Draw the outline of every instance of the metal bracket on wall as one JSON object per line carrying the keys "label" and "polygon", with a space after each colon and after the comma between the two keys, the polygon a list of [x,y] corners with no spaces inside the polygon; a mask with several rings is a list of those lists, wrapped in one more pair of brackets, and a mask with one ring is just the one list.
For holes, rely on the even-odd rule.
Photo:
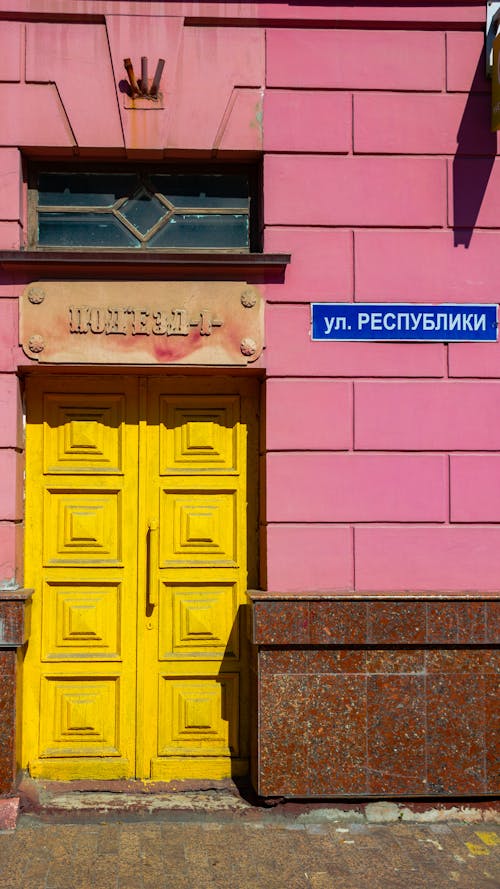
{"label": "metal bracket on wall", "polygon": [[493,61],[493,43],[495,38],[499,32],[500,20],[500,2],[497,0],[487,0],[486,9],[485,42],[486,75],[491,78]]}

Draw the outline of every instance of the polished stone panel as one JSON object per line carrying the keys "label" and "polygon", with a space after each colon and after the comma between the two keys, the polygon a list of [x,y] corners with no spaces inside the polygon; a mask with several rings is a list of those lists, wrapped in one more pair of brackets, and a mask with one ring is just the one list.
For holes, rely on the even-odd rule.
{"label": "polished stone panel", "polygon": [[306,765],[307,795],[321,794],[325,785],[336,785],[340,793],[363,794],[366,790],[365,752],[366,748],[366,708],[367,704],[366,681],[364,675],[336,674],[309,675],[308,692],[307,727],[307,756]]}
{"label": "polished stone panel", "polygon": [[500,654],[493,644],[498,639],[500,602],[495,594],[359,594],[275,593],[255,591],[251,595],[253,606],[253,648],[256,660],[253,724],[258,726],[252,773],[254,785],[261,795],[300,797],[441,797],[490,795],[500,790],[500,713],[499,700]]}
{"label": "polished stone panel", "polygon": [[32,591],[22,590],[9,591],[0,589],[0,795],[11,793],[14,788],[16,779],[16,722],[17,702],[16,698],[17,682],[17,650],[26,640],[29,629],[29,604]]}
{"label": "polished stone panel", "polygon": [[368,775],[368,791],[376,794],[423,793],[427,790],[425,779],[425,735],[426,731],[425,686],[423,676],[407,675],[380,674],[367,676],[368,697],[367,704],[367,745],[366,764]]}
{"label": "polished stone panel", "polygon": [[2,679],[0,686],[0,794],[12,791],[15,778],[15,713],[16,685],[16,655],[15,650],[0,650],[0,675]]}

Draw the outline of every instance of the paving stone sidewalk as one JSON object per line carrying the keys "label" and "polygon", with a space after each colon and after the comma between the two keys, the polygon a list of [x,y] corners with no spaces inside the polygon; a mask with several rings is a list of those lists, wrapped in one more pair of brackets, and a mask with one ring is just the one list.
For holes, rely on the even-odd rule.
{"label": "paving stone sidewalk", "polygon": [[0,833],[0,889],[182,889],[312,889],[445,889],[500,889],[500,826],[496,824],[438,823],[434,824],[396,823],[380,824],[346,820],[336,821],[256,813],[245,816],[188,812],[142,814],[136,821],[111,814],[101,821],[60,822],[33,815],[21,816],[16,831]]}

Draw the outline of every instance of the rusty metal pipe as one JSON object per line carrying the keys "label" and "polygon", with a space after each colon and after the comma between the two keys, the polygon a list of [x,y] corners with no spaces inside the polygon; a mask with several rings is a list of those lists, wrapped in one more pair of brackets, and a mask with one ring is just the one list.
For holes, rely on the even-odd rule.
{"label": "rusty metal pipe", "polygon": [[141,92],[137,83],[132,63],[130,58],[124,59],[124,64],[132,91],[132,97],[141,95]]}
{"label": "rusty metal pipe", "polygon": [[157,96],[159,88],[164,66],[165,64],[165,60],[160,58],[158,62],[153,80],[150,91],[150,95],[153,97]]}
{"label": "rusty metal pipe", "polygon": [[148,95],[148,61],[147,57],[141,57],[141,76],[140,85],[141,91],[143,95]]}

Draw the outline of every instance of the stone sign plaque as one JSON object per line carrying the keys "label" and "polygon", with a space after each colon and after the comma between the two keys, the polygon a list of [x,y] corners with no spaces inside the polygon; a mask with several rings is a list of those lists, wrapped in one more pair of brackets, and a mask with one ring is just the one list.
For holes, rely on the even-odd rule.
{"label": "stone sign plaque", "polygon": [[176,364],[201,365],[245,365],[257,359],[263,349],[263,299],[255,286],[239,282],[49,282],[35,282],[26,287],[20,299],[20,343],[27,357],[45,363],[140,364],[149,365]]}

